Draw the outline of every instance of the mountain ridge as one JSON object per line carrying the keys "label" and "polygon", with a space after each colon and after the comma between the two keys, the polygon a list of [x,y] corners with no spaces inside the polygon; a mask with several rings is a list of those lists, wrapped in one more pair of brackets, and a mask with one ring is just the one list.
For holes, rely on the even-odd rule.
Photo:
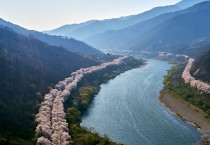
{"label": "mountain ridge", "polygon": [[[105,32],[111,30],[117,30],[122,29],[143,21],[148,20],[157,16],[164,13],[171,12],[183,9],[192,6],[192,5],[206,0],[193,0],[189,2],[189,0],[183,0],[176,4],[167,6],[163,6],[152,8],[152,9],[139,14],[128,16],[117,18],[101,20],[95,20],[89,21],[79,24],[66,25],[65,26],[65,33],[62,31],[64,31],[64,27],[62,26],[53,30],[45,31],[46,33],[54,35],[70,36],[80,40],[85,40],[94,35]],[[71,31],[72,28],[75,28],[75,25],[80,28],[79,29],[75,29],[73,30],[75,31]],[[88,24],[83,27],[79,27],[84,24],[86,23]]]}
{"label": "mountain ridge", "polygon": [[[171,36],[168,33],[167,35],[162,32],[157,32],[158,30],[168,23],[169,20],[182,15],[191,13],[196,12],[205,11],[205,10],[209,11],[209,1],[207,1],[195,5],[189,8],[180,11],[172,12],[160,15],[152,19],[138,23],[137,24],[125,29],[120,30],[110,31],[95,36],[91,39],[90,40],[86,40],[86,42],[95,46],[96,46],[101,49],[122,49],[126,50],[130,49],[131,50],[138,50],[139,47],[142,50],[146,50],[146,47],[149,47],[155,40],[157,44],[163,40],[157,40],[149,39],[151,40],[146,40],[146,38],[153,37],[155,33],[156,34],[156,38],[159,38],[161,34],[162,35],[166,35],[166,39]],[[208,19],[203,18],[202,20],[204,24],[203,23],[198,21],[202,19],[199,16],[198,20],[193,20],[196,21],[203,26]],[[171,26],[175,26],[175,24],[179,22],[174,21],[174,23],[171,23]],[[165,29],[167,30],[171,30],[171,31],[176,27],[172,27],[170,28]],[[206,18],[208,18],[208,15],[205,15],[205,12],[203,12]],[[184,25],[185,23],[181,23],[180,25]],[[193,30],[191,31],[193,32],[197,29]],[[201,30],[204,31],[206,30]],[[195,38],[198,39],[200,38]]]}
{"label": "mountain ridge", "polygon": [[60,46],[58,47],[62,46],[70,51],[80,54],[85,55],[89,55],[102,54],[102,52],[83,42],[70,38],[70,39],[65,37],[57,36],[53,36],[46,34],[33,30],[29,30],[17,25],[10,22],[4,20],[0,18],[0,27],[8,27],[14,31],[20,34],[27,36],[32,36],[35,38],[47,43],[51,45]]}
{"label": "mountain ridge", "polygon": [[[149,49],[161,47],[163,49],[167,49],[167,47],[170,47],[174,45],[180,44],[184,44],[189,43],[197,39],[208,37],[210,36],[210,32],[208,29],[210,26],[210,22],[208,18],[209,17],[208,13],[210,13],[210,1],[206,2],[203,2],[192,7],[190,8],[193,9],[198,9],[197,11],[175,16],[166,21],[161,24],[160,24],[153,28],[145,34],[143,39],[139,40],[136,44],[131,44],[134,45],[129,48],[133,49],[144,48]],[[159,51],[163,51],[160,48]]]}

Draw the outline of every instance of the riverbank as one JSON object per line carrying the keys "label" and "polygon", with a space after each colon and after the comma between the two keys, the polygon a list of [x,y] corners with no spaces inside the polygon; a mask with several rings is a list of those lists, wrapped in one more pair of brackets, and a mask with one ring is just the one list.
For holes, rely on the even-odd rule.
{"label": "riverbank", "polygon": [[92,128],[101,135],[106,134],[114,141],[126,144],[135,145],[148,145],[152,144],[157,145],[159,144],[164,145],[190,145],[200,139],[200,133],[194,127],[182,122],[181,120],[168,113],[160,104],[158,100],[159,91],[163,89],[163,77],[167,74],[167,70],[172,66],[166,62],[155,60],[148,60],[147,65],[142,68],[130,70],[118,76],[114,79],[105,84],[101,85],[100,91],[93,101],[90,108],[87,113],[82,119],[81,125],[88,128]]}
{"label": "riverbank", "polygon": [[107,67],[107,68],[91,74],[86,75],[78,84],[76,89],[72,91],[68,99],[65,103],[65,111],[67,115],[67,119],[69,126],[70,133],[72,137],[73,142],[72,145],[87,144],[100,144],[113,145],[117,145],[119,144],[112,141],[105,135],[106,136],[101,136],[97,133],[96,133],[90,128],[84,128],[80,126],[81,118],[87,110],[92,102],[93,99],[100,89],[100,85],[105,83],[114,78],[120,74],[126,71],[143,65],[145,63],[141,60],[137,60],[130,57],[125,60],[125,63],[119,64],[121,65],[111,66]]}
{"label": "riverbank", "polygon": [[163,91],[160,96],[159,99],[164,105],[167,108],[172,112],[176,114],[179,118],[183,120],[193,124],[194,126],[198,128],[199,131],[205,134],[208,133],[210,133],[210,120],[206,118],[206,113],[205,113],[200,109],[191,104],[190,103],[180,99],[177,99],[173,97],[170,94]]}
{"label": "riverbank", "polygon": [[201,133],[205,134],[201,139],[200,144],[208,143],[209,145],[210,141],[210,107],[209,109],[210,99],[209,101],[210,94],[208,94],[190,86],[190,85],[185,83],[183,78],[181,77],[185,66],[183,65],[174,65],[172,69],[167,72],[169,73],[165,76],[164,83],[164,88],[161,92],[161,94],[159,98],[162,103],[172,112],[176,114],[179,118],[196,126]]}

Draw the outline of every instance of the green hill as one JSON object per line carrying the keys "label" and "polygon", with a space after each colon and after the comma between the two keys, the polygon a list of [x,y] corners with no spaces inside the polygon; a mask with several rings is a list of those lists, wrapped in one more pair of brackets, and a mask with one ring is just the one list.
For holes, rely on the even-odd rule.
{"label": "green hill", "polygon": [[60,47],[52,46],[35,39],[31,37],[26,37],[22,35],[18,34],[11,30],[7,28],[0,28],[0,97],[0,144],[4,144],[10,142],[9,144],[29,144],[34,135],[35,126],[34,121],[34,117],[37,112],[39,106],[37,106],[39,102],[43,100],[43,96],[49,89],[49,87],[53,87],[57,82],[68,76],[72,72],[83,67],[87,67],[98,64],[96,61],[90,60],[79,55],[68,51]]}
{"label": "green hill", "polygon": [[17,33],[21,34],[28,37],[28,36],[33,37],[48,44],[53,45],[60,47],[61,46],[72,52],[78,53],[84,55],[99,55],[99,54],[103,55],[104,54],[100,51],[96,49],[89,45],[85,44],[85,43],[72,38],[70,38],[59,36],[54,36],[42,33],[37,31],[31,30],[26,29],[20,26],[14,24],[10,22],[4,20],[0,18],[0,27],[2,28],[7,27],[11,29]]}
{"label": "green hill", "polygon": [[191,74],[197,79],[199,79],[205,82],[206,82],[210,83],[210,48],[209,46],[209,50],[202,55],[196,59],[193,65],[191,70]]}

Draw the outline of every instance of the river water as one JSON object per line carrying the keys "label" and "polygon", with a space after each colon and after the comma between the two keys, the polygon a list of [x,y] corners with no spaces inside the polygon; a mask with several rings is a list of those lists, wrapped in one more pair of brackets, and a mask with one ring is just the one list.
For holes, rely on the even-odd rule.
{"label": "river water", "polygon": [[106,134],[114,141],[131,145],[190,145],[198,140],[201,135],[193,126],[181,120],[167,110],[158,100],[159,92],[163,87],[163,79],[171,65],[163,61],[153,60],[149,60],[146,66],[128,71],[116,77],[115,79],[111,80],[106,84],[101,85],[101,89],[98,95],[94,99],[87,113],[83,116],[81,125],[90,129],[102,135]]}

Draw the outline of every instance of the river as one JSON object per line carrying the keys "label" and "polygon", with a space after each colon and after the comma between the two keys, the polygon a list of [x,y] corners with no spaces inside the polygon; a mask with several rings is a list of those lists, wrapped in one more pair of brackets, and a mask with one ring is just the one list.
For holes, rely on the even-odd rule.
{"label": "river", "polygon": [[178,118],[164,107],[158,100],[159,92],[163,87],[163,79],[171,65],[163,61],[153,60],[149,60],[147,65],[141,68],[134,69],[121,74],[106,84],[101,85],[101,89],[94,99],[89,109],[82,119],[81,125],[99,133],[101,135],[107,134],[113,141],[131,145],[190,145],[198,140],[201,135],[196,128]]}

